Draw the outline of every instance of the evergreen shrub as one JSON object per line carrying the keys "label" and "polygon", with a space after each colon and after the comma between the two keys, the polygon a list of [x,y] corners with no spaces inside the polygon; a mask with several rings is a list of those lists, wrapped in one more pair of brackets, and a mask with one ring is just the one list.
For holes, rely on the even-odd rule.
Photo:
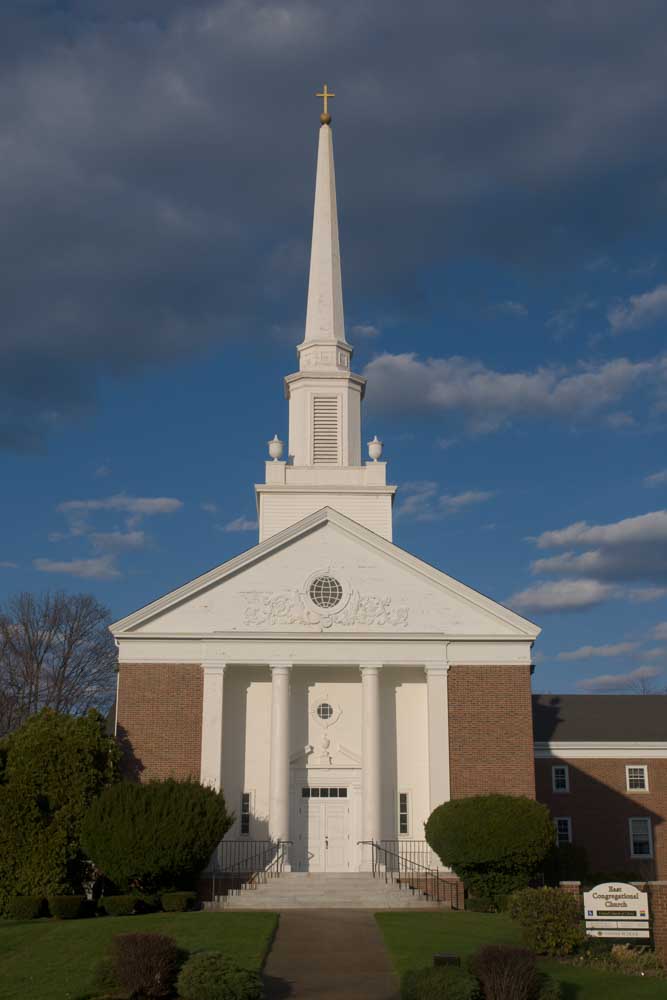
{"label": "evergreen shrub", "polygon": [[537,1000],[541,985],[540,976],[536,968],[535,955],[530,950],[501,945],[486,945],[479,949],[470,959],[470,969],[482,985],[484,1000]]}
{"label": "evergreen shrub", "polygon": [[115,936],[112,942],[112,952],[113,972],[120,988],[131,997],[160,998],[169,997],[173,992],[177,975],[180,954],[176,943],[172,938],[156,933],[128,933]]}
{"label": "evergreen shrub", "polygon": [[46,907],[44,898],[40,896],[16,896],[8,899],[5,905],[5,913],[10,919],[23,920],[34,919],[46,915]]}
{"label": "evergreen shrub", "polygon": [[401,1000],[481,1000],[482,995],[478,980],[464,970],[454,967],[433,967],[416,970],[409,970],[403,975],[401,983]]}
{"label": "evergreen shrub", "polygon": [[549,885],[557,886],[560,881],[584,881],[588,878],[589,866],[586,849],[581,845],[569,844],[554,845],[545,859],[542,868],[545,882]]}
{"label": "evergreen shrub", "polygon": [[83,823],[82,842],[87,853],[100,871],[122,892],[150,893],[190,888],[205,865],[234,820],[227,811],[223,794],[192,780],[165,779],[141,784],[123,782],[106,789],[90,807]]}
{"label": "evergreen shrub", "polygon": [[132,895],[124,894],[125,895],[105,896],[100,900],[100,905],[109,916],[127,916],[135,913],[136,897]]}
{"label": "evergreen shrub", "polygon": [[510,897],[509,910],[510,916],[520,924],[525,944],[540,954],[555,956],[562,956],[570,954],[586,942],[581,901],[578,896],[553,888],[542,888],[536,889],[526,888],[515,893]]}
{"label": "evergreen shrub", "polygon": [[465,911],[481,913],[497,913],[498,909],[494,900],[488,896],[472,896],[465,899]]}
{"label": "evergreen shrub", "polygon": [[178,995],[184,1000],[262,1000],[264,993],[261,976],[256,972],[241,968],[232,960],[219,952],[198,953],[190,957],[183,967],[178,977]]}
{"label": "evergreen shrub", "polygon": [[162,909],[167,912],[183,912],[192,909],[196,902],[197,897],[195,893],[184,891],[182,892],[175,892],[162,894],[161,899]]}
{"label": "evergreen shrub", "polygon": [[86,905],[87,901],[84,896],[66,895],[59,895],[57,896],[49,896],[47,900],[49,911],[52,917],[59,919],[74,919],[86,915],[87,908]]}
{"label": "evergreen shrub", "polygon": [[500,795],[486,795],[448,801],[437,807],[431,814],[425,826],[426,840],[445,865],[451,867],[463,881],[472,896],[489,896],[495,900],[527,885],[552,847],[554,838],[552,821],[547,807],[527,797]]}

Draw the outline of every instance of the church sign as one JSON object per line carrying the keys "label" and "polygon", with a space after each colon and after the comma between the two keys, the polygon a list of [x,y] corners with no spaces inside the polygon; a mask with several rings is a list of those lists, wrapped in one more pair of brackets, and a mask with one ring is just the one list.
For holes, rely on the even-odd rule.
{"label": "church sign", "polygon": [[583,896],[586,931],[587,935],[595,937],[620,938],[650,938],[649,922],[648,895],[638,890],[636,886],[630,884],[614,882],[597,885]]}

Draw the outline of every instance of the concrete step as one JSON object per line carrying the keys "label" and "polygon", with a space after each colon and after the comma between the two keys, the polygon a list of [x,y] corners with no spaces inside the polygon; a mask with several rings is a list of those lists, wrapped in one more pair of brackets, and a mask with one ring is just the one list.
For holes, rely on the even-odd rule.
{"label": "concrete step", "polygon": [[291,872],[257,885],[219,899],[211,908],[249,910],[253,909],[270,910],[316,908],[355,909],[424,909],[443,908],[443,903],[439,906],[419,893],[400,887],[397,883],[387,882],[365,873],[315,873]]}

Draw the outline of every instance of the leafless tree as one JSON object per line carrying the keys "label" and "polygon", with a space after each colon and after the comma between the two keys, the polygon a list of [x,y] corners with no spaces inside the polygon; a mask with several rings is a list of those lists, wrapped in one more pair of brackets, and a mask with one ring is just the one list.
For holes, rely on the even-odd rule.
{"label": "leafless tree", "polygon": [[60,592],[38,595],[23,593],[11,597],[0,611],[0,737],[18,727],[27,717],[45,707],[72,714],[81,714],[93,707],[105,712],[113,700],[115,685],[116,649],[107,627],[110,621],[110,612],[90,594],[71,595]]}

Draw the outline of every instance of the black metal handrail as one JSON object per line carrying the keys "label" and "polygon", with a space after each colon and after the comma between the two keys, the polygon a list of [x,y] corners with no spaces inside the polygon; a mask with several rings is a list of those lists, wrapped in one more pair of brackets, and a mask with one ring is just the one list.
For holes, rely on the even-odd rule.
{"label": "black metal handrail", "polygon": [[421,840],[402,838],[400,839],[383,839],[379,841],[379,844],[390,852],[408,860],[413,861],[428,868],[433,868],[433,854],[431,848],[426,840]]}
{"label": "black metal handrail", "polygon": [[239,893],[243,887],[255,889],[258,884],[266,882],[268,877],[278,877],[282,872],[291,841],[273,841],[269,840],[259,841],[244,840],[244,841],[223,841],[220,847],[228,849],[226,853],[236,860],[225,862],[225,854],[224,850],[221,859],[222,863],[209,868],[207,875],[212,881],[212,898],[215,899],[216,880],[221,881],[226,894]]}
{"label": "black metal handrail", "polygon": [[385,883],[396,882],[400,888],[409,888],[412,893],[419,892],[435,902],[448,904],[452,909],[459,909],[459,896],[458,881],[439,869],[424,865],[408,856],[395,852],[384,846],[384,842],[366,841],[358,841],[360,845],[369,846],[372,851],[372,869],[373,877],[384,877]]}

